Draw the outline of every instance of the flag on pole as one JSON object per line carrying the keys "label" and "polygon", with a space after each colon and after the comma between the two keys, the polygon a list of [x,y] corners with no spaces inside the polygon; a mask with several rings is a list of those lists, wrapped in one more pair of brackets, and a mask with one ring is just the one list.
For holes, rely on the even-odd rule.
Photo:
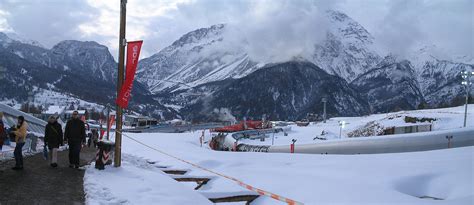
{"label": "flag on pole", "polygon": [[115,115],[110,115],[110,118],[108,124],[109,122],[109,126],[106,128],[109,130],[107,130],[109,133],[110,129],[114,123],[115,121]]}
{"label": "flag on pole", "polygon": [[141,48],[143,41],[135,41],[131,42],[127,42],[127,53],[126,74],[125,79],[123,84],[120,90],[120,92],[116,100],[116,104],[122,108],[127,108],[132,90],[133,85],[133,81],[135,76],[136,69],[138,64],[139,56]]}

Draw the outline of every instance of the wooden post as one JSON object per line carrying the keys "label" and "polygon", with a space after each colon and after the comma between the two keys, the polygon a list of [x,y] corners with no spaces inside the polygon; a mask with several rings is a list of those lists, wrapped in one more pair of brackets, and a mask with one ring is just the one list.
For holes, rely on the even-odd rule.
{"label": "wooden post", "polygon": [[[118,96],[124,80],[124,70],[125,52],[126,40],[125,36],[126,26],[126,8],[127,0],[120,0],[120,23],[119,46],[119,60],[118,64],[117,95]],[[116,106],[116,125],[115,144],[114,167],[121,167],[121,146],[122,136],[121,132],[122,128],[122,109],[118,106]]]}

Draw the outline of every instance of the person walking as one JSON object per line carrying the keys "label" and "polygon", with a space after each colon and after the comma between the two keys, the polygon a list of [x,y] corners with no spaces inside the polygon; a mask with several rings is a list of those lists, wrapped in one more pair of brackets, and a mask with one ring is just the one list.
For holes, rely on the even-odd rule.
{"label": "person walking", "polygon": [[97,146],[98,140],[99,138],[99,134],[97,129],[92,129],[92,141],[95,149]]}
{"label": "person walking", "polygon": [[63,133],[61,125],[57,122],[57,118],[54,116],[50,116],[48,120],[48,123],[45,128],[45,136],[44,138],[45,144],[50,151],[49,154],[50,161],[50,165],[53,167],[57,167],[57,154],[59,146],[63,146]]}
{"label": "person walking", "polygon": [[79,168],[80,157],[80,153],[82,144],[85,144],[86,139],[85,126],[84,122],[79,119],[78,112],[74,111],[72,115],[72,119],[68,120],[65,130],[65,136],[64,134],[65,139],[69,145],[69,160],[70,164],[69,167],[74,168]]}
{"label": "person walking", "polygon": [[14,170],[22,170],[23,168],[23,160],[22,149],[25,143],[25,139],[26,139],[28,125],[23,116],[19,116],[18,119],[18,123],[16,127],[16,130],[12,132],[15,136],[16,147],[15,147],[14,151],[14,155],[16,163],[15,167],[11,168]]}
{"label": "person walking", "polygon": [[0,112],[0,150],[1,152],[5,139],[6,141],[7,135],[4,127],[3,118],[3,112]]}

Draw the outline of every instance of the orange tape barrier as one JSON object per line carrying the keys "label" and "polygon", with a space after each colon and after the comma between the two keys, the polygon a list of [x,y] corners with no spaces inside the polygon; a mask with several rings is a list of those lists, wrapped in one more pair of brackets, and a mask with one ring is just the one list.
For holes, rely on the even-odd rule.
{"label": "orange tape barrier", "polygon": [[208,172],[225,178],[231,180],[235,182],[239,185],[249,190],[257,192],[259,195],[263,195],[268,196],[276,200],[278,200],[286,203],[290,205],[303,205],[303,203],[284,197],[264,190],[262,190],[247,184],[239,180],[229,176],[222,174],[216,172],[200,166],[196,164],[187,161],[179,158],[160,150],[145,144],[123,133],[119,132],[120,133],[130,139],[142,145],[158,152],[165,155],[178,160],[185,163],[200,169]]}

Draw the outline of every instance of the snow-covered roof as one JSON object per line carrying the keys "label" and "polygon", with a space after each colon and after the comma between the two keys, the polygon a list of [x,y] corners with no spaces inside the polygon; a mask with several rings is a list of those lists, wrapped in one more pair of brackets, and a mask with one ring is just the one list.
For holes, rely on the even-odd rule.
{"label": "snow-covered roof", "polygon": [[83,115],[86,113],[86,110],[68,110],[64,112],[67,114],[71,114],[75,111],[79,112],[78,113],[78,114]]}
{"label": "snow-covered roof", "polygon": [[44,114],[60,114],[64,111],[65,107],[61,106],[52,105],[47,108],[49,109],[45,111]]}
{"label": "snow-covered roof", "polygon": [[145,116],[133,115],[127,115],[129,114],[125,115],[126,117],[133,118],[147,118]]}

